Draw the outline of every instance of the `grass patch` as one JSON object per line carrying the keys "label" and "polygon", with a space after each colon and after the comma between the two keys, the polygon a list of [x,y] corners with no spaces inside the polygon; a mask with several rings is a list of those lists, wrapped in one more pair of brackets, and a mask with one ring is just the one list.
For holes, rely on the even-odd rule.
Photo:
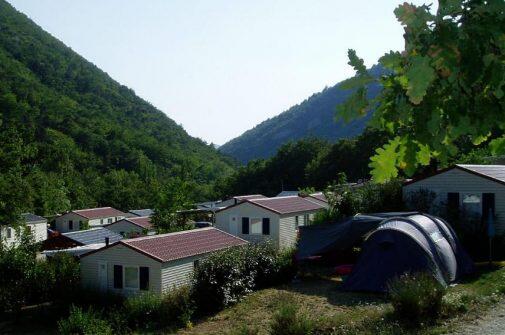
{"label": "grass patch", "polygon": [[476,317],[502,297],[505,292],[505,269],[501,264],[490,268],[486,266],[478,266],[477,273],[459,284],[448,288],[442,300],[441,316],[427,324],[422,322],[416,327],[406,327],[398,318],[388,298],[381,295],[343,292],[338,289],[341,279],[324,275],[308,276],[299,282],[255,292],[247,297],[241,302],[210,317],[197,321],[192,329],[181,330],[181,334],[272,334],[272,324],[284,301],[288,300],[297,306],[298,313],[306,317],[313,327],[313,334],[411,334],[442,334],[452,330],[459,322],[466,322]]}

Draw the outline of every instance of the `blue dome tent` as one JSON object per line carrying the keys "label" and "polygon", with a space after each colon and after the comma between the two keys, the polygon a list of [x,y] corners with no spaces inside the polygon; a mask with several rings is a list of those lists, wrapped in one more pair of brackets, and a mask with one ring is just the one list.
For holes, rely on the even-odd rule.
{"label": "blue dome tent", "polygon": [[452,228],[443,219],[423,214],[415,214],[402,217],[393,217],[385,220],[368,236],[363,245],[360,257],[352,272],[346,279],[342,287],[344,290],[355,291],[364,291],[383,292],[387,290],[387,285],[390,280],[405,273],[424,272],[430,273],[435,279],[445,286],[456,281],[463,275],[469,273],[473,270],[473,264],[467,254],[462,248]]}
{"label": "blue dome tent", "polygon": [[473,272],[473,264],[468,255],[462,247],[450,225],[440,218],[416,212],[404,213],[378,213],[366,215],[357,215],[336,224],[304,227],[301,228],[298,254],[298,259],[305,259],[317,255],[336,255],[344,252],[357,245],[362,245],[360,256],[351,273],[346,279],[342,286],[343,290],[383,292],[387,289],[387,284],[390,280],[407,272],[429,272],[442,284],[447,285],[456,281],[464,275]]}

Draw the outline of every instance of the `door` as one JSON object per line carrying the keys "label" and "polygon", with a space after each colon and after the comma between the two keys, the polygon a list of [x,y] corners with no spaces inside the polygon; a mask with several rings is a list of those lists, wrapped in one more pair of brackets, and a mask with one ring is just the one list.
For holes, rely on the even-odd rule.
{"label": "door", "polygon": [[108,284],[107,281],[107,263],[105,262],[100,262],[99,261],[98,266],[99,267],[98,272],[99,286],[101,291],[106,291],[107,289]]}
{"label": "door", "polygon": [[238,235],[238,220],[237,216],[230,216],[229,227],[229,233],[236,236]]}

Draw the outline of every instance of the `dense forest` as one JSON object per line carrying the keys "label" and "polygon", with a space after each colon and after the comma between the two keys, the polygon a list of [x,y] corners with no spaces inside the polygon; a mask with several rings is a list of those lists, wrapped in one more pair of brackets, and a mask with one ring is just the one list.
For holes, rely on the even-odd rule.
{"label": "dense forest", "polygon": [[252,194],[259,193],[268,196],[273,196],[284,190],[297,190],[305,188],[314,188],[320,190],[324,189],[331,183],[341,181],[341,176],[343,172],[348,181],[368,180],[370,176],[369,171],[369,157],[373,155],[375,147],[388,140],[384,133],[366,128],[362,134],[352,139],[343,139],[333,144],[328,141],[311,137],[287,143],[280,147],[277,153],[272,158],[252,160],[246,165],[241,167],[234,173],[218,183],[219,192],[222,197],[239,194]]}
{"label": "dense forest", "polygon": [[177,124],[147,102],[136,96],[132,90],[119,84],[102,71],[43,30],[4,1],[0,1],[0,222],[5,223],[22,211],[31,211],[41,215],[51,215],[73,208],[108,205],[123,209],[161,206],[170,196],[173,187],[181,185],[191,193],[187,196],[193,200],[209,198],[214,179],[229,174],[233,169],[233,162],[202,141],[191,137]]}
{"label": "dense forest", "polygon": [[[365,181],[370,180],[371,176],[370,158],[376,153],[376,149],[389,141],[391,135],[386,132],[367,127],[362,134],[351,139],[342,139],[334,143],[312,137],[285,143],[272,158],[252,160],[246,165],[239,168],[232,174],[216,183],[217,193],[223,198],[233,195],[242,194],[263,194],[267,196],[274,196],[284,190],[294,191],[304,189],[324,190],[335,183]],[[503,163],[501,157],[493,157],[485,142],[479,146],[474,146],[468,138],[458,142],[459,154],[449,160],[449,164],[457,163],[478,164]],[[438,167],[435,163],[418,171],[417,176],[428,175],[435,172]]]}
{"label": "dense forest", "polygon": [[[333,143],[340,139],[352,138],[360,134],[365,128],[371,114],[347,123],[340,121],[335,123],[335,113],[337,105],[344,102],[350,95],[352,91],[346,88],[344,81],[313,95],[301,103],[274,117],[263,122],[236,138],[231,140],[219,148],[220,151],[233,157],[245,164],[253,159],[268,158],[275,155],[279,147],[286,143],[309,137],[314,137],[326,140]],[[373,98],[380,92],[380,85],[374,84],[369,85],[368,97]],[[369,70],[372,76],[377,77],[384,72],[383,68],[376,66]]]}

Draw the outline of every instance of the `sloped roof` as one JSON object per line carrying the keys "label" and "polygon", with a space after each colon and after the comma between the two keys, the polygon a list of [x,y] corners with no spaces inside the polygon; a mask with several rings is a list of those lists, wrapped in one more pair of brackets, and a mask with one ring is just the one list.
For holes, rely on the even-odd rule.
{"label": "sloped roof", "polygon": [[121,216],[125,216],[125,213],[122,212],[114,208],[110,207],[103,207],[99,208],[95,208],[87,209],[76,210],[70,211],[88,219],[93,219],[109,217]]}
{"label": "sloped roof", "polygon": [[[124,245],[158,261],[165,262],[207,253],[224,249],[235,246],[246,245],[247,241],[215,228],[211,227],[173,233],[120,240],[117,244]],[[97,250],[84,255],[85,256],[101,250]]]}
{"label": "sloped roof", "polygon": [[403,184],[406,185],[412,184],[417,182],[434,176],[448,171],[456,168],[485,178],[494,181],[505,184],[505,165],[483,165],[461,164],[457,164],[448,168],[437,171],[435,174],[427,176],[421,178],[413,179]]}
{"label": "sloped roof", "polygon": [[316,193],[311,194],[308,196],[324,202],[328,202],[328,201],[324,193],[320,192],[316,192]]}
{"label": "sloped roof", "polygon": [[154,210],[152,209],[140,209],[136,210],[129,210],[129,213],[131,213],[139,217],[146,217],[151,216],[154,214]]}
{"label": "sloped roof", "polygon": [[47,219],[43,217],[30,213],[22,213],[21,216],[23,221],[27,223],[32,223],[47,222]]}
{"label": "sloped roof", "polygon": [[325,208],[321,205],[310,201],[298,196],[289,196],[285,197],[266,198],[260,199],[247,200],[247,202],[254,204],[279,214],[286,214],[319,210]]}
{"label": "sloped roof", "polygon": [[254,194],[252,195],[248,195],[234,196],[233,199],[239,200],[243,200],[260,199],[265,198],[267,197],[261,194]]}
{"label": "sloped roof", "polygon": [[281,191],[280,193],[276,195],[276,197],[293,196],[295,196],[299,195],[299,191]]}
{"label": "sloped roof", "polygon": [[90,229],[72,232],[62,233],[62,235],[84,245],[100,243],[104,243],[107,236],[109,239],[109,243],[114,243],[119,241],[123,238],[121,235],[102,227],[99,227]]}
{"label": "sloped roof", "polygon": [[147,216],[143,217],[131,217],[123,219],[107,225],[107,227],[121,222],[123,221],[128,222],[145,229],[151,229],[153,226],[151,222],[151,217]]}

